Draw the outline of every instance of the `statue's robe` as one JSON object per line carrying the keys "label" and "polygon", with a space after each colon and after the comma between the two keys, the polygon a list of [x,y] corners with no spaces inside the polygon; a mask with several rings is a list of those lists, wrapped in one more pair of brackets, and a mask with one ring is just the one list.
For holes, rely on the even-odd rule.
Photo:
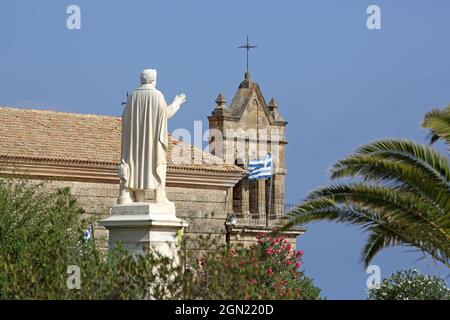
{"label": "statue's robe", "polygon": [[166,175],[168,144],[168,136],[167,121],[178,109],[180,105],[175,105],[167,106],[166,102],[162,93],[152,86],[144,84],[133,92],[128,98],[123,114],[122,121],[122,133],[121,166],[119,171],[125,187],[134,190],[140,190],[155,189],[159,187]]}

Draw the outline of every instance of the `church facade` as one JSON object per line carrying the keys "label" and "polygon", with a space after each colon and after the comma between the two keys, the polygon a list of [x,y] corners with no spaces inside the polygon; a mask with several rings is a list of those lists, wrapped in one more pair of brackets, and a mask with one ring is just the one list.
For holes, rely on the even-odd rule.
{"label": "church facade", "polygon": [[[175,203],[177,216],[189,223],[185,236],[192,237],[207,234],[219,237],[225,241],[224,233],[229,232],[228,239],[234,242],[254,243],[256,234],[269,231],[280,224],[284,214],[284,182],[286,174],[285,159],[285,127],[287,123],[279,115],[277,102],[273,99],[267,104],[257,83],[247,73],[229,106],[221,94],[216,100],[216,107],[208,118],[210,129],[210,150],[206,152],[179,140],[169,135],[167,183],[167,198]],[[97,222],[109,216],[111,207],[116,204],[119,192],[119,179],[117,173],[117,166],[120,160],[121,118],[113,116],[82,114],[6,107],[0,107],[0,175],[45,182],[47,188],[69,187],[85,211],[84,215]],[[268,153],[274,154],[275,169],[271,180],[248,181],[246,168],[248,161],[259,158]],[[94,236],[104,247],[108,238],[108,231],[95,223]],[[292,242],[305,231],[297,229],[284,232],[285,237]],[[231,215],[236,216],[236,225],[230,230],[226,231],[225,222]],[[147,201],[155,198],[154,191],[145,193]],[[181,156],[195,161],[173,161]]]}

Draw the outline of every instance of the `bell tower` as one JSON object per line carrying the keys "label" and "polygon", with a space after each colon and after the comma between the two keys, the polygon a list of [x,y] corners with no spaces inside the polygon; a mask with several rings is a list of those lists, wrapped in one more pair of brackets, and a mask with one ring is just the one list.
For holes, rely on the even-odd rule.
{"label": "bell tower", "polygon": [[271,153],[273,160],[273,174],[272,179],[251,181],[246,178],[242,179],[232,190],[232,209],[237,216],[253,222],[258,222],[267,226],[272,225],[276,219],[284,214],[285,194],[285,179],[287,171],[285,161],[285,149],[287,142],[285,136],[285,128],[287,124],[280,115],[278,103],[273,98],[267,103],[261,91],[259,84],[251,79],[249,71],[247,71],[243,80],[240,84],[230,104],[228,104],[224,95],[220,93],[215,101],[216,105],[209,118],[210,140],[210,152],[222,158],[227,163],[232,163],[247,169],[248,161],[260,159]]}

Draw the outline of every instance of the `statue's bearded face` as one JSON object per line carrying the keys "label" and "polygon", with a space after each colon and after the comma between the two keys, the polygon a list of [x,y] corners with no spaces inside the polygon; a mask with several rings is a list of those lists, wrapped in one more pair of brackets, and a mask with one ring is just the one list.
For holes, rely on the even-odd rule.
{"label": "statue's bearded face", "polygon": [[156,85],[157,71],[154,69],[146,69],[141,72],[140,80],[141,84],[151,84]]}

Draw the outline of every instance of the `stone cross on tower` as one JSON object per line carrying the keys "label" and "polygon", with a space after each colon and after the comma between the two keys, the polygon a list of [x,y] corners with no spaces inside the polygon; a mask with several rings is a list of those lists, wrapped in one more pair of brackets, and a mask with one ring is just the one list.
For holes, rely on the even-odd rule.
{"label": "stone cross on tower", "polygon": [[242,50],[242,48],[246,49],[246,71],[245,78],[248,79],[250,78],[249,67],[249,51],[257,47],[257,45],[251,45],[249,42],[249,37],[247,34],[247,40],[245,44],[238,47],[241,48]]}

